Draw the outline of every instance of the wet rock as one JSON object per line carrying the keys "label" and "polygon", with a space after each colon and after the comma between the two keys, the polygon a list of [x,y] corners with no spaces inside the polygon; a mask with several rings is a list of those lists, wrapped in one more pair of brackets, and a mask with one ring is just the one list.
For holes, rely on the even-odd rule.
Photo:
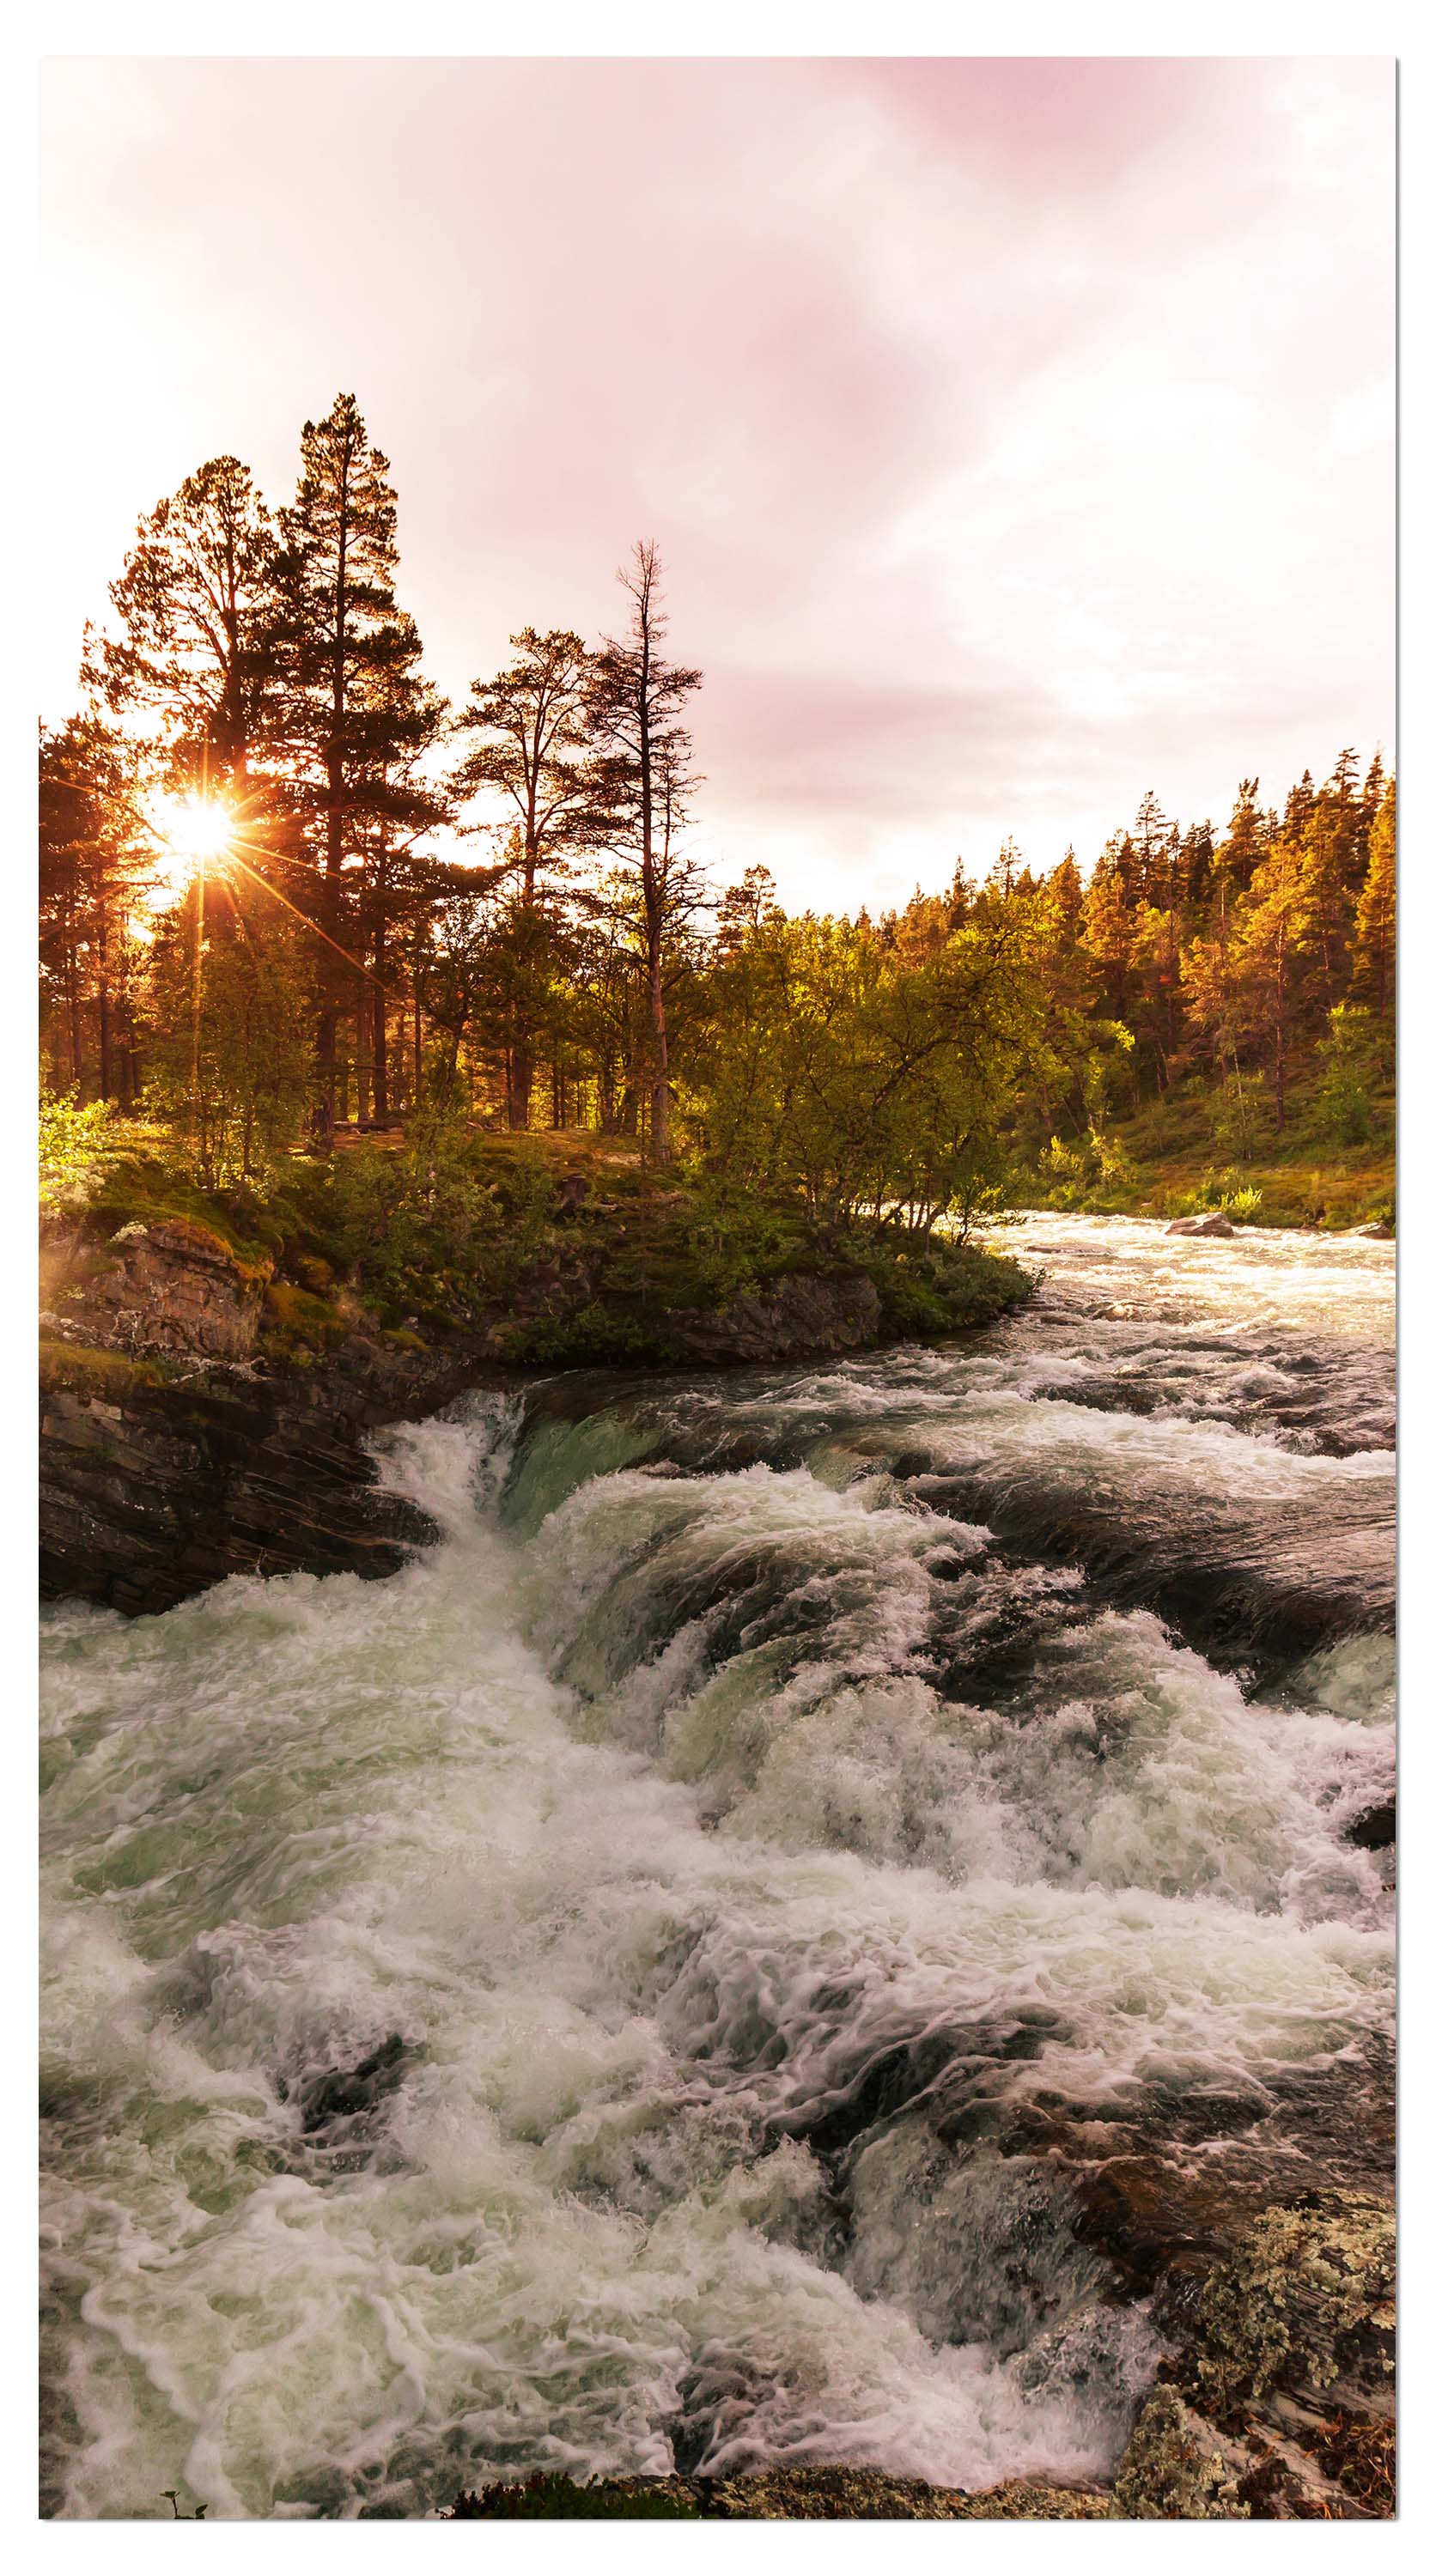
{"label": "wet rock", "polygon": [[1358,1814],[1346,1828],[1346,1838],[1358,1847],[1373,1852],[1386,1849],[1394,1845],[1396,1834],[1396,1806],[1393,1798],[1382,1801]]}
{"label": "wet rock", "polygon": [[1394,1240],[1395,1232],[1394,1226],[1382,1220],[1353,1229],[1353,1234],[1359,1239],[1382,1240],[1387,1241]]}
{"label": "wet rock", "polygon": [[1394,2222],[1390,2204],[1372,2194],[1323,2190],[1270,2206],[1246,2229],[1228,2257],[1213,2268],[1195,2304],[1185,2342],[1137,2421],[1114,2484],[1114,2511],[1125,2518],[1371,2519],[1390,2514],[1393,2494]]}
{"label": "wet rock", "polygon": [[402,2082],[408,2054],[403,2037],[396,2032],[352,2067],[341,2067],[303,2079],[291,2089],[282,2080],[278,2088],[282,2098],[294,2098],[301,2110],[303,2134],[338,2143],[364,2131],[371,2123],[374,2114]]}
{"label": "wet rock", "polygon": [[768,1290],[740,1295],[719,1311],[673,1310],[663,1320],[664,1335],[679,1359],[699,1366],[759,1364],[809,1356],[821,1357],[869,1347],[882,1337],[882,1312],[878,1289],[866,1276],[828,1277],[795,1275],[777,1280]]}
{"label": "wet rock", "polygon": [[1229,2260],[1215,2268],[1201,2296],[1185,2378],[1193,2391],[1219,2414],[1280,2393],[1298,2404],[1315,2402],[1318,2415],[1334,2401],[1387,2410],[1394,2365],[1395,2220],[1390,2205],[1370,2194],[1314,2191],[1262,2214]]}
{"label": "wet rock", "polygon": [[1157,2388],[1137,2421],[1114,2486],[1112,2506],[1119,2519],[1206,2519],[1249,2518],[1250,2509],[1237,2492],[1246,2461],[1243,2453],[1225,2444],[1210,2423],[1192,2411],[1174,2387]]}
{"label": "wet rock", "polygon": [[1166,1227],[1168,1236],[1183,1236],[1201,1238],[1229,1238],[1234,1236],[1235,1228],[1227,1217],[1217,1212],[1205,1216],[1174,1221]]}
{"label": "wet rock", "polygon": [[42,1352],[39,1522],[42,1595],[82,1597],[134,1614],[161,1611],[233,1573],[352,1572],[371,1578],[389,1575],[437,1532],[414,1506],[385,1491],[365,1439],[382,1424],[436,1410],[485,1374],[461,1355],[403,1351],[354,1337],[320,1370],[260,1374],[221,1362],[131,1361],[112,1351],[56,1342]]}

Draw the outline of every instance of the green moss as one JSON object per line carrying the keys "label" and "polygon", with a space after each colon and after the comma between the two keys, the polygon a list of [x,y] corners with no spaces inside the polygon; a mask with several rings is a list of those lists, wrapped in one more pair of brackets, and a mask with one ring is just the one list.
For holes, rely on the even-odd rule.
{"label": "green moss", "polygon": [[249,1277],[268,1276],[282,1242],[282,1232],[255,1193],[249,1190],[205,1191],[172,1164],[155,1157],[139,1156],[118,1161],[106,1170],[89,1201],[89,1227],[111,1235],[127,1224],[176,1225],[196,1229],[205,1240],[226,1252]]}
{"label": "green moss", "polygon": [[70,1390],[120,1403],[134,1393],[166,1383],[165,1372],[154,1362],[102,1347],[74,1343],[42,1335],[39,1347],[41,1387],[47,1390]]}
{"label": "green moss", "polygon": [[343,1339],[348,1329],[347,1320],[334,1302],[287,1281],[272,1281],[266,1289],[265,1304],[267,1338],[306,1344],[313,1348],[328,1348]]}

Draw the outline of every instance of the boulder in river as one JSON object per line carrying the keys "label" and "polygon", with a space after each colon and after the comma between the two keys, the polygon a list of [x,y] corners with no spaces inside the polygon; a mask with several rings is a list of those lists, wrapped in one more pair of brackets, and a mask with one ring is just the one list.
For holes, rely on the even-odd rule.
{"label": "boulder in river", "polygon": [[1234,1236],[1236,1230],[1228,1217],[1218,1211],[1205,1216],[1178,1220],[1168,1225],[1166,1231],[1169,1236],[1187,1236],[1201,1238],[1229,1238]]}

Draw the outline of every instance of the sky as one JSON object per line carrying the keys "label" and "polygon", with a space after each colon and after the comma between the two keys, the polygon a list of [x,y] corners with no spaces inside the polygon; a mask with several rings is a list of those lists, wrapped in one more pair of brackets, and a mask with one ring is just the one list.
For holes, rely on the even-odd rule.
{"label": "sky", "polygon": [[42,508],[49,533],[36,639],[43,715],[71,712],[83,622],[100,615],[139,516],[211,454],[242,456],[274,504],[292,495],[301,422],[353,390],[399,492],[400,598],[418,620],[431,676],[458,702],[525,623],[600,635],[623,620],[615,569],[638,536],[662,548],[675,657],[706,672],[691,720],[703,786],[697,844],[721,881],[763,862],[791,908],[876,908],[989,866],[1006,834],[1043,870],[1072,843],[1084,868],[1149,787],[1181,821],[1228,816],[1238,779],[1257,773],[1275,802],[1307,765],[1323,776],[1344,744],[1392,753],[1394,726],[1394,66],[1386,59],[219,60],[54,60],[43,75]]}

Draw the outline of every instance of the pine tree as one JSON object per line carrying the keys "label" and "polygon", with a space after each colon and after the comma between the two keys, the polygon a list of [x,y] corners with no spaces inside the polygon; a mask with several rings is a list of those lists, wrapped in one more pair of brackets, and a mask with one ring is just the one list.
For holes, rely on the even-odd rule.
{"label": "pine tree", "polygon": [[1104,1018],[1126,1022],[1130,1008],[1135,922],[1128,855],[1131,845],[1121,835],[1109,841],[1095,863],[1084,903],[1084,940],[1099,974],[1098,1001]]}
{"label": "pine tree", "polygon": [[135,1002],[138,957],[133,928],[153,858],[153,843],[138,803],[139,757],[135,742],[95,717],[76,717],[41,737],[39,796],[39,903],[42,1033],[56,1078],[77,1095],[132,1104],[140,1085]]}
{"label": "pine tree", "polygon": [[353,395],[340,394],[323,421],[304,423],[296,501],[282,512],[280,663],[289,753],[317,841],[318,888],[314,916],[322,943],[315,1053],[317,1094],[313,1130],[321,1146],[333,1141],[337,1102],[337,1030],[341,999],[359,979],[345,973],[348,871],[363,868],[379,823],[413,821],[415,760],[439,737],[444,705],[420,673],[421,643],[413,621],[396,603],[396,502],[388,460],[372,444]]}
{"label": "pine tree", "polygon": [[1135,891],[1143,901],[1160,907],[1168,900],[1168,876],[1167,857],[1171,829],[1154,791],[1150,790],[1141,799],[1130,844],[1135,852],[1137,873]]}
{"label": "pine tree", "polygon": [[1396,790],[1394,777],[1386,783],[1370,830],[1368,866],[1355,918],[1353,992],[1384,1019],[1394,1007],[1396,982]]}
{"label": "pine tree", "polygon": [[1324,1014],[1331,1012],[1341,998],[1355,906],[1348,888],[1350,833],[1350,816],[1338,800],[1324,793],[1316,801],[1298,847],[1299,899],[1294,920],[1299,946],[1316,964],[1315,984]]}
{"label": "pine tree", "polygon": [[1284,832],[1256,873],[1238,917],[1232,949],[1239,1026],[1266,1056],[1272,1076],[1276,1126],[1281,1132],[1286,1119],[1286,1090],[1300,998],[1298,963],[1302,914],[1301,851]]}
{"label": "pine tree", "polygon": [[715,955],[722,960],[736,954],[748,936],[770,917],[782,918],[777,905],[774,879],[766,866],[759,863],[748,866],[741,880],[724,889],[718,903],[715,930]]}
{"label": "pine tree", "polygon": [[[576,853],[593,842],[596,828],[588,717],[589,657],[581,638],[567,629],[540,634],[531,626],[510,637],[519,659],[489,680],[474,680],[472,702],[460,721],[460,730],[481,737],[455,773],[454,790],[461,797],[497,795],[514,824],[503,865],[513,899],[506,915],[516,954],[505,1112],[512,1129],[528,1128],[535,1066],[536,1017],[542,1012],[545,986],[541,959],[556,948],[561,903],[571,884]],[[523,997],[538,974],[532,1001]]]}
{"label": "pine tree", "polygon": [[640,541],[618,576],[630,600],[630,623],[625,639],[606,638],[594,662],[588,706],[598,758],[597,788],[611,842],[632,852],[638,869],[637,910],[644,971],[651,1111],[650,1151],[660,1166],[671,1159],[670,1120],[671,1082],[664,979],[673,935],[702,899],[701,885],[681,839],[694,786],[690,738],[680,719],[685,700],[701,685],[702,672],[670,662],[661,650],[667,622],[661,606],[661,562],[655,545]]}
{"label": "pine tree", "polygon": [[276,613],[274,528],[248,468],[228,454],[205,463],[139,524],[135,544],[109,594],[120,631],[112,636],[87,631],[83,677],[110,713],[124,720],[150,718],[165,748],[171,776],[180,781],[231,778],[243,794],[250,755],[265,731]]}
{"label": "pine tree", "polygon": [[1232,900],[1247,891],[1255,869],[1265,855],[1271,839],[1266,818],[1257,804],[1259,778],[1242,779],[1227,838],[1215,851],[1213,877],[1213,905],[1224,912]]}

